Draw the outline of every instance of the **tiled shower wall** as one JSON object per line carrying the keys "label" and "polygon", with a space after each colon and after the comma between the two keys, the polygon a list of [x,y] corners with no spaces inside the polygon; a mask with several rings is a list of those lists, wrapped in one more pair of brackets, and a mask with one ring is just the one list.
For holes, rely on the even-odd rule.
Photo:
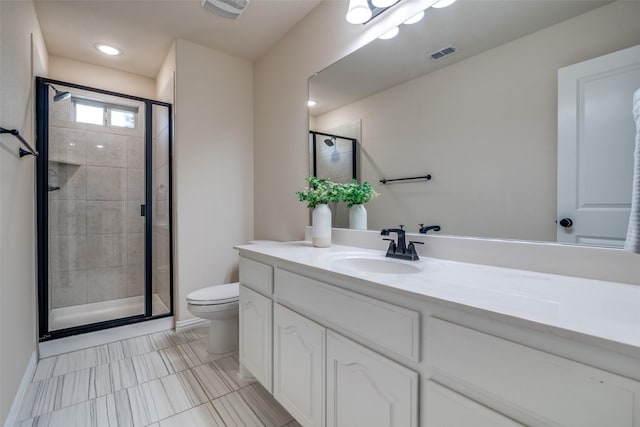
{"label": "tiled shower wall", "polygon": [[[49,103],[49,185],[60,188],[49,192],[49,296],[51,309],[141,295],[144,291],[144,222],[140,214],[140,205],[144,203],[144,104],[126,100],[126,104],[139,106],[136,129],[109,127],[77,123],[72,120],[72,104],[70,100],[54,102],[51,96]],[[107,102],[124,104],[121,98],[101,96]],[[95,93],[86,93],[87,96],[95,97]],[[75,95],[83,91],[72,90]]]}

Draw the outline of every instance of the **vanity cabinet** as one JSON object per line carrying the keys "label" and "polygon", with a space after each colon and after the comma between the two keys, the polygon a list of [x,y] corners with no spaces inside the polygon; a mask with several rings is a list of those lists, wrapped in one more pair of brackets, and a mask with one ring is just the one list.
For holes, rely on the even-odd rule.
{"label": "vanity cabinet", "polygon": [[325,423],[325,367],[326,337],[325,328],[294,312],[278,304],[274,304],[274,386],[273,395],[282,405],[298,422],[306,427],[323,427]]}
{"label": "vanity cabinet", "polygon": [[334,332],[328,330],[327,337],[327,427],[416,427],[418,422],[418,377],[417,373]]}
{"label": "vanity cabinet", "polygon": [[240,367],[255,376],[304,427],[548,427],[640,427],[640,371],[636,349],[629,355],[595,346],[577,336],[564,339],[553,330],[529,328],[520,323],[498,320],[499,313],[468,310],[459,305],[453,306],[446,300],[417,298],[413,295],[335,273],[324,275],[320,268],[308,270],[298,264],[276,260],[270,265],[241,257],[240,318]]}

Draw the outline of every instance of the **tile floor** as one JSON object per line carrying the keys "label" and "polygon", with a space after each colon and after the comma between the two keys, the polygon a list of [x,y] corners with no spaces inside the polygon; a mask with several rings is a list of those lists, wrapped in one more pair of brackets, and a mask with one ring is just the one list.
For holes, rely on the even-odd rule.
{"label": "tile floor", "polygon": [[59,427],[145,426],[160,427],[196,427],[200,426],[223,427],[241,426],[252,427],[301,427],[258,383],[241,379],[238,375],[238,354],[214,355],[207,353],[207,328],[199,328],[183,332],[165,331],[42,359],[39,363],[22,405],[16,427],[36,426]]}

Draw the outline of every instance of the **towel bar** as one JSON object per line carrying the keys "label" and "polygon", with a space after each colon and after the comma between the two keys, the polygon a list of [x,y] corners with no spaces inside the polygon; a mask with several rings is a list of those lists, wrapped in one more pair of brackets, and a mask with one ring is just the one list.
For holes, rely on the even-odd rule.
{"label": "towel bar", "polygon": [[14,129],[11,130],[0,127],[0,134],[8,133],[18,138],[21,142],[28,150],[24,150],[23,148],[19,148],[19,155],[21,158],[28,155],[38,156],[38,152],[21,136],[18,130]]}

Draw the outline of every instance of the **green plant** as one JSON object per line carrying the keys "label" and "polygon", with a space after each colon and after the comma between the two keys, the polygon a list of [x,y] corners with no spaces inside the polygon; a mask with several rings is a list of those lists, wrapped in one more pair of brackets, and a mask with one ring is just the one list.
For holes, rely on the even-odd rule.
{"label": "green plant", "polygon": [[339,190],[340,196],[340,201],[347,202],[347,207],[351,207],[358,204],[363,204],[368,202],[379,196],[372,186],[367,182],[360,184],[354,179],[349,183],[341,185]]}
{"label": "green plant", "polygon": [[314,208],[319,205],[328,203],[341,201],[340,195],[341,193],[341,186],[327,179],[320,179],[316,177],[309,177],[305,180],[311,185],[304,191],[295,192],[299,200],[307,203],[307,207]]}

